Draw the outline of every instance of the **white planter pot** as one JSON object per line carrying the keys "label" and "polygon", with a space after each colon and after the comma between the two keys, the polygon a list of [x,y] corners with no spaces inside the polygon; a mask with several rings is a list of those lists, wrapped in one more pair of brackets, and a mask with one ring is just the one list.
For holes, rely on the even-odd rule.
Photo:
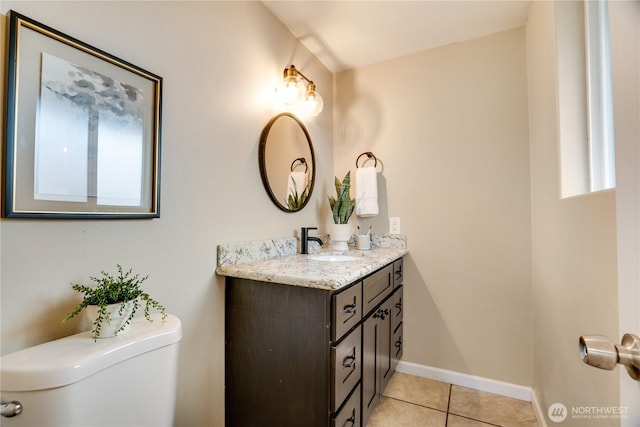
{"label": "white planter pot", "polygon": [[[106,309],[109,314],[109,322],[107,323],[103,322],[100,329],[99,335],[95,335],[95,328],[94,324],[98,316],[98,306],[90,305],[85,308],[85,315],[89,322],[95,338],[107,338],[115,336],[117,331],[125,324],[126,320],[130,315],[134,306],[133,301],[129,301],[125,305],[123,312],[119,314],[121,304],[119,303],[107,305]],[[125,325],[124,329],[118,333],[122,333],[126,331],[129,325]]]}
{"label": "white planter pot", "polygon": [[333,224],[330,235],[333,250],[349,250],[348,243],[351,237],[351,229],[349,224]]}

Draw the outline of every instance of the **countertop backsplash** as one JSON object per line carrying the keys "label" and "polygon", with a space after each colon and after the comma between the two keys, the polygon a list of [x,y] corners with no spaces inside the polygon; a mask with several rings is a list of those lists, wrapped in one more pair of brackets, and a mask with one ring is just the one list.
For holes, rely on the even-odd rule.
{"label": "countertop backsplash", "polygon": [[218,245],[217,250],[217,267],[223,267],[229,265],[242,264],[286,256],[294,255],[297,253],[298,239],[294,237],[289,238],[273,239],[268,240],[233,243]]}
{"label": "countertop backsplash", "polygon": [[[272,259],[277,257],[290,256],[299,253],[299,238],[296,237],[284,238],[223,244],[217,246],[217,267],[223,267],[228,265],[243,264],[252,262]],[[395,234],[371,234],[371,248],[399,248],[397,249],[407,248],[406,236]],[[325,243],[322,249],[317,242],[309,242],[310,252],[314,253],[322,250],[330,248],[330,235],[318,235]],[[355,234],[349,242],[350,249],[354,249],[355,241]]]}

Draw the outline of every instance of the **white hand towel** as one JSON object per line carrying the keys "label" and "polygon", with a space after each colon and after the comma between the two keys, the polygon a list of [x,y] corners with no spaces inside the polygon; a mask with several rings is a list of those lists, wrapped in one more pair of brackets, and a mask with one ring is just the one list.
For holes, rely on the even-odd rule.
{"label": "white hand towel", "polygon": [[307,173],[304,171],[292,171],[289,175],[287,185],[286,201],[291,194],[295,197],[296,193],[298,197],[302,195],[307,185]]}
{"label": "white hand towel", "polygon": [[370,217],[375,216],[379,213],[378,202],[377,179],[377,172],[375,167],[361,167],[356,169],[356,214],[361,217]]}

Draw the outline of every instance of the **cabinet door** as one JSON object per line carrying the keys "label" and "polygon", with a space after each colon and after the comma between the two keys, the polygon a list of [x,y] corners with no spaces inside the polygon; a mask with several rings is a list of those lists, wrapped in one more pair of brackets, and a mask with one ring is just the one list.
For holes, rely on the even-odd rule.
{"label": "cabinet door", "polygon": [[363,356],[362,385],[363,395],[362,399],[363,411],[363,425],[365,425],[378,402],[381,394],[392,375],[391,365],[392,367],[391,316],[392,299],[390,298],[377,308],[369,318],[363,324]]}
{"label": "cabinet door", "polygon": [[380,385],[379,383],[378,393],[382,394],[393,373],[392,368],[392,362],[394,353],[393,348],[392,333],[391,324],[393,319],[392,316],[393,298],[389,298],[381,306],[377,313],[379,324],[379,347],[378,352]]}
{"label": "cabinet door", "polygon": [[377,366],[377,348],[378,320],[370,316],[363,324],[363,350],[362,360],[363,364],[362,369],[362,414],[363,426],[366,426],[374,407],[378,404],[379,396],[377,390],[378,377]]}
{"label": "cabinet door", "polygon": [[392,331],[392,363],[391,367],[392,371],[395,371],[397,365],[402,355],[402,343],[403,335],[402,337],[403,321],[403,286],[401,286],[397,289],[396,289],[392,298],[393,303],[392,312],[392,321],[391,325]]}
{"label": "cabinet door", "polygon": [[392,357],[392,370],[395,371],[397,365],[402,356],[403,350],[403,323],[400,323],[393,333],[393,337],[392,341],[393,345],[393,351],[394,353]]}
{"label": "cabinet door", "polygon": [[403,320],[403,287],[401,286],[400,288],[396,289],[394,293],[392,298],[393,302],[392,313],[391,311],[392,321],[392,328],[393,332]]}

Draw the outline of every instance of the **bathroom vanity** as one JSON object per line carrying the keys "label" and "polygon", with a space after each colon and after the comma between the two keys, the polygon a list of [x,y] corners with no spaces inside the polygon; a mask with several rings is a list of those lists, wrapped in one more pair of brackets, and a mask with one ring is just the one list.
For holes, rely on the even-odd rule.
{"label": "bathroom vanity", "polygon": [[[305,426],[351,426],[364,427],[402,354],[403,278],[403,255],[407,250],[392,250],[382,254],[366,251],[361,260],[346,262],[313,261],[302,255],[258,262],[226,269],[218,269],[218,273],[226,276],[226,426]],[[311,271],[326,271],[326,280],[319,280]],[[285,262],[289,267],[272,265]]]}

